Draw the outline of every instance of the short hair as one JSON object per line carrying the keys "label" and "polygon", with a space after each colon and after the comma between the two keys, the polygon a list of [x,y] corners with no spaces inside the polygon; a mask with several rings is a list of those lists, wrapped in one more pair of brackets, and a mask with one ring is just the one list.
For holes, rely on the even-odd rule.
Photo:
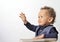
{"label": "short hair", "polygon": [[45,6],[41,8],[41,10],[45,9],[48,10],[50,17],[54,18],[53,19],[51,23],[53,24],[55,22],[56,14],[56,13],[52,7]]}

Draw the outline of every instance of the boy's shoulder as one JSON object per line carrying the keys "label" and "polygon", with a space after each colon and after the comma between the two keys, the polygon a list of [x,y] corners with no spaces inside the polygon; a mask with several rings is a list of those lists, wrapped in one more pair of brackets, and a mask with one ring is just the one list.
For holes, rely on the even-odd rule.
{"label": "boy's shoulder", "polygon": [[54,32],[58,34],[58,32],[56,28],[57,27],[52,27],[50,31],[51,32],[53,32],[54,34]]}
{"label": "boy's shoulder", "polygon": [[51,25],[47,26],[44,30],[44,32],[47,32],[47,34],[50,33],[57,33],[58,35],[58,32],[56,28],[57,27],[52,26],[54,25]]}
{"label": "boy's shoulder", "polygon": [[55,33],[54,32],[58,34],[58,32],[55,26],[51,25],[49,25],[48,28],[50,28],[50,31],[48,32],[53,33],[51,32]]}

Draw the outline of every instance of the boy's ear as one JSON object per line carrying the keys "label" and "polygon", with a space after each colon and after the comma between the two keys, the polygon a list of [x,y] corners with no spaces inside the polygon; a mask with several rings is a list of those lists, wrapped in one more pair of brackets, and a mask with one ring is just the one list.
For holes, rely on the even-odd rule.
{"label": "boy's ear", "polygon": [[50,17],[48,20],[48,22],[52,22],[53,21],[53,17]]}

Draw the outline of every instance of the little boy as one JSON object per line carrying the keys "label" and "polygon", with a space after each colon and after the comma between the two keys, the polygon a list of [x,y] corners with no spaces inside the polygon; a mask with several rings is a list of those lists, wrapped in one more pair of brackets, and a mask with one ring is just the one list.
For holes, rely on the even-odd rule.
{"label": "little boy", "polygon": [[36,33],[35,38],[32,39],[36,39],[49,38],[56,38],[57,40],[58,36],[58,32],[54,26],[53,25],[54,22],[56,17],[56,14],[53,8],[46,6],[44,7],[42,7],[38,14],[38,24],[40,25],[37,26],[33,25],[28,22],[24,13],[22,13],[21,12],[20,17],[24,23],[25,26],[30,30]]}

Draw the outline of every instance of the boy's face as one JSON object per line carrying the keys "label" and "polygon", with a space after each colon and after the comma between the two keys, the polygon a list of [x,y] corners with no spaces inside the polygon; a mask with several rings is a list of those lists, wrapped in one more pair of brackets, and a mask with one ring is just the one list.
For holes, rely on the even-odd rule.
{"label": "boy's face", "polygon": [[39,25],[43,26],[44,25],[48,25],[51,21],[50,22],[51,19],[49,15],[49,14],[48,10],[44,9],[40,10],[40,11],[38,15],[38,21]]}

